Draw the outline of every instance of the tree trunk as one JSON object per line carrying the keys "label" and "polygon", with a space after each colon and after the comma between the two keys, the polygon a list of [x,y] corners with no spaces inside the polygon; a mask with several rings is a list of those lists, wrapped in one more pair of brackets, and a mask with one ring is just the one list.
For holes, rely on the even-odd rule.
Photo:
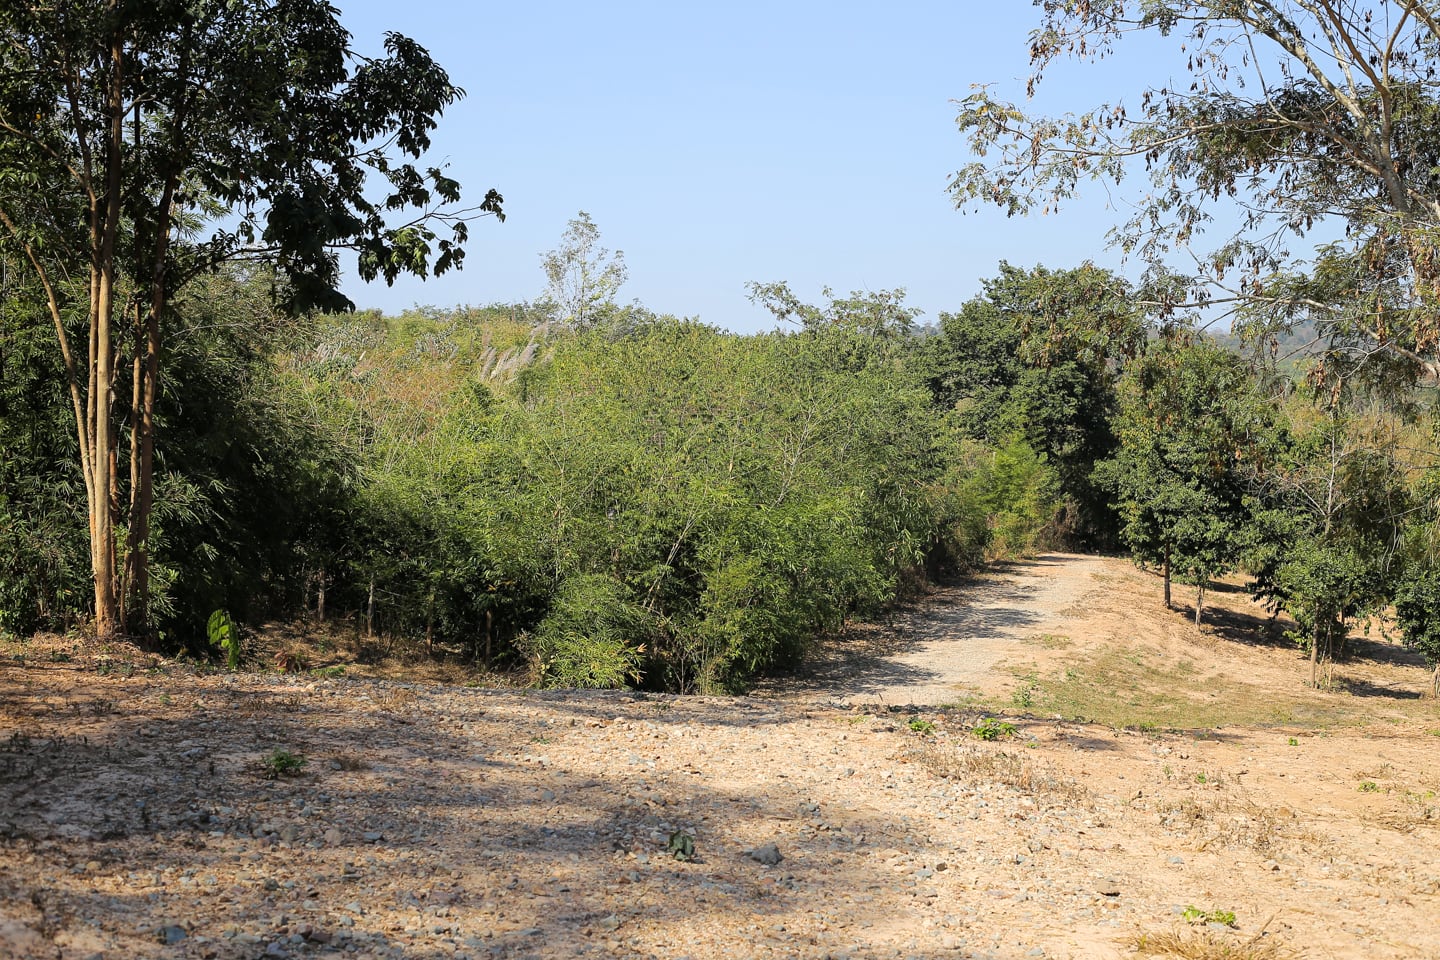
{"label": "tree trunk", "polygon": [[369,581],[366,615],[367,637],[373,640],[374,636],[374,615],[375,593],[375,583],[373,577]]}
{"label": "tree trunk", "polygon": [[326,616],[326,575],[323,566],[319,572],[318,576],[317,597],[317,618],[319,623],[324,624]]}
{"label": "tree trunk", "polygon": [[139,439],[132,452],[138,453],[138,462],[131,465],[136,487],[132,491],[127,566],[130,572],[129,591],[130,624],[143,630],[148,627],[149,569],[148,535],[153,504],[154,415],[158,391],[160,337],[158,315],[163,306],[163,294],[157,289],[152,296],[152,304],[145,321],[145,341],[142,382],[142,393],[138,420],[132,427]]}
{"label": "tree trunk", "polygon": [[1197,596],[1195,609],[1194,624],[1198,629],[1202,623],[1203,605],[1203,601],[1205,590],[1205,581],[1202,577],[1197,587]]}
{"label": "tree trunk", "polygon": [[[124,55],[123,39],[118,27],[110,42],[107,102],[109,123],[103,162],[105,173],[103,214],[92,202],[91,219],[91,302],[90,306],[92,391],[89,404],[91,444],[90,448],[92,483],[90,490],[92,571],[94,579],[96,636],[101,639],[113,638],[121,629],[117,596],[116,546],[113,521],[118,504],[111,504],[116,490],[114,471],[115,442],[111,422],[114,383],[112,326],[116,274],[115,255],[120,224],[122,167],[124,151],[123,81]],[[108,6],[112,12],[118,7],[114,0]]]}
{"label": "tree trunk", "polygon": [[1163,585],[1163,593],[1164,605],[1167,610],[1171,609],[1171,587],[1172,586],[1170,548],[1167,544],[1164,551],[1162,567]]}
{"label": "tree trunk", "polygon": [[[487,609],[485,613],[484,658],[484,665],[488,669],[491,663],[492,651],[492,634],[493,612]],[[1440,672],[1440,668],[1437,668],[1437,672]]]}
{"label": "tree trunk", "polygon": [[1310,678],[1309,685],[1313,688],[1319,688],[1319,676],[1318,672],[1319,662],[1319,649],[1321,641],[1321,627],[1317,624],[1312,634],[1312,645],[1310,663]]}

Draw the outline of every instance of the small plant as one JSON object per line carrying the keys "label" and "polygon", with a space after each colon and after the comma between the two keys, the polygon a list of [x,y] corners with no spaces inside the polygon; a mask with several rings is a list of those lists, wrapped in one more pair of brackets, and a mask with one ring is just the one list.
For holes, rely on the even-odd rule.
{"label": "small plant", "polygon": [[1359,792],[1366,793],[1371,793],[1380,792],[1380,787],[1375,781],[1367,780],[1360,783],[1358,788]]}
{"label": "small plant", "polygon": [[325,678],[339,678],[345,675],[345,665],[336,664],[331,666],[312,669],[310,672],[314,676]]}
{"label": "small plant", "polygon": [[1195,775],[1195,782],[1198,784],[1206,784],[1208,781],[1208,776],[1202,772]]}
{"label": "small plant", "polygon": [[695,845],[693,836],[682,831],[676,831],[670,834],[665,852],[672,854],[677,861],[690,862],[695,860]]}
{"label": "small plant", "polygon": [[908,726],[910,730],[923,736],[927,736],[933,734],[936,728],[932,721],[918,717],[913,717],[908,722]]}
{"label": "small plant", "polygon": [[1288,745],[1294,747],[1299,746],[1299,742],[1297,738],[1293,737],[1288,738]]}
{"label": "small plant", "polygon": [[1013,705],[1021,709],[1031,709],[1035,704],[1040,687],[1038,676],[1032,672],[1020,678],[1023,684],[1012,692],[1011,699]]}
{"label": "small plant", "polygon": [[1219,923],[1232,928],[1236,926],[1236,917],[1233,911],[1219,910],[1203,910],[1191,905],[1186,907],[1182,914],[1183,919],[1189,924],[1198,924]]}
{"label": "small plant", "polygon": [[240,664],[241,646],[239,631],[237,626],[227,611],[223,609],[217,609],[210,615],[207,625],[207,634],[211,647],[222,650],[226,657],[227,668],[232,672],[238,670]]}
{"label": "small plant", "polygon": [[265,773],[266,779],[274,780],[283,777],[292,777],[300,775],[308,762],[304,756],[284,749],[278,748],[261,760]]}
{"label": "small plant", "polygon": [[990,717],[984,717],[972,730],[972,735],[979,739],[987,741],[994,741],[1013,737],[1017,735],[1017,727],[1013,724]]}

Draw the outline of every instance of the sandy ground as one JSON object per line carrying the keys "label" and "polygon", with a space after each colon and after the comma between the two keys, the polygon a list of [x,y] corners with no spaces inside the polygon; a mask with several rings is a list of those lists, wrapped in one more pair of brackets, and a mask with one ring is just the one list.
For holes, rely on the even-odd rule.
{"label": "sandy ground", "polygon": [[[494,957],[1104,958],[1134,955],[1136,937],[1176,933],[1200,956],[1440,957],[1440,801],[1436,801],[1440,713],[1414,696],[1427,679],[1414,662],[1368,647],[1341,692],[1301,692],[1304,664],[1293,649],[1252,642],[1243,630],[1264,616],[1231,593],[1204,632],[1158,606],[1155,581],[1118,560],[1056,556],[994,572],[830,644],[803,675],[770,683],[748,698],[683,698],[622,693],[491,690],[344,677],[203,675],[34,642],[0,666],[0,958]],[[1190,707],[1274,705],[1273,720],[1166,732],[1075,722],[1017,706],[989,726],[998,739],[977,739],[978,701],[1023,703],[1025,680],[1083,666],[1098,678],[1117,651],[1146,663],[1192,662],[1184,694]],[[306,759],[300,775],[266,779],[265,761],[281,750]]]}

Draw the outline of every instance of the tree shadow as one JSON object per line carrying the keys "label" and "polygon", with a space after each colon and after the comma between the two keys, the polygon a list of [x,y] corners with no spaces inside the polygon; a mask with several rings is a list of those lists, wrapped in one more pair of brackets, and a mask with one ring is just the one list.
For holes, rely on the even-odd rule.
{"label": "tree shadow", "polygon": [[[1204,611],[1202,623],[1216,636],[1227,641],[1247,646],[1297,650],[1295,643],[1285,637],[1285,624],[1275,617],[1235,611],[1222,607],[1209,607]],[[1193,605],[1189,609],[1193,622]]]}
{"label": "tree shadow", "polygon": [[1338,684],[1351,696],[1366,698],[1376,698],[1396,700],[1418,700],[1422,698],[1421,691],[1392,686],[1360,678],[1344,677],[1338,679]]}
{"label": "tree shadow", "polygon": [[[648,955],[630,939],[692,922],[729,931],[732,950],[775,929],[802,928],[839,861],[866,888],[894,890],[898,880],[876,851],[902,845],[912,828],[904,805],[855,804],[840,774],[809,782],[789,768],[768,770],[771,787],[757,794],[733,764],[719,765],[670,729],[679,723],[724,728],[797,721],[794,708],[746,698],[681,698],[587,691],[528,692],[468,690],[379,681],[245,678],[186,691],[182,681],[92,687],[97,696],[59,694],[64,686],[17,683],[0,673],[0,863],[36,858],[46,879],[43,913],[62,926],[77,917],[107,939],[104,955],[155,956],[155,930],[180,921],[189,931],[181,953],[205,937],[216,960],[254,960],[273,942],[295,956],[326,949],[427,958],[466,952],[476,956]],[[261,757],[279,747],[308,757],[305,775],[265,780]],[[690,864],[665,855],[665,837],[677,828],[694,830],[699,858]],[[787,859],[770,868],[747,857],[747,849],[778,839]],[[0,914],[31,902],[0,869]],[[206,874],[230,875],[241,862],[254,881],[207,889]],[[324,930],[330,944],[291,942],[300,919]],[[243,943],[224,934],[232,924],[256,931],[260,942]],[[223,910],[192,899],[223,887]],[[876,897],[877,924],[901,901]],[[923,882],[899,877],[903,897]],[[861,943],[861,956],[882,945]]]}

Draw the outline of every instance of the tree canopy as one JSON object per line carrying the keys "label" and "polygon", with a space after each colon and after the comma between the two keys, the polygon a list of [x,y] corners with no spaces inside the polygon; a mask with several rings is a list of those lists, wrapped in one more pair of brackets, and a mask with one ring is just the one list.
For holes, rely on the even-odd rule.
{"label": "tree canopy", "polygon": [[[1119,57],[1128,34],[1168,37],[1189,78],[1158,78],[1133,100],[1099,104],[1083,113],[1054,117],[1033,115],[986,87],[960,101],[959,123],[978,159],[959,170],[950,186],[956,204],[988,203],[1015,215],[1064,203],[1091,180],[1118,184],[1136,175],[1149,180],[1142,193],[1127,195],[1135,212],[1111,234],[1115,243],[1155,267],[1170,252],[1184,249],[1196,257],[1196,272],[1157,301],[1167,308],[1183,302],[1228,306],[1238,318],[1264,325],[1315,319],[1328,348],[1329,372],[1413,376],[1440,372],[1440,232],[1440,192],[1435,63],[1440,41],[1436,4],[1424,0],[1089,0],[1076,3],[1046,0],[1030,45],[1030,95],[1059,60]],[[1200,250],[1201,234],[1223,223],[1225,233]],[[1291,251],[1306,239],[1319,250]]]}
{"label": "tree canopy", "polygon": [[[460,265],[471,217],[501,213],[501,197],[493,190],[474,208],[458,209],[459,185],[438,168],[417,166],[440,113],[463,93],[421,47],[401,35],[387,34],[383,58],[358,57],[333,5],[318,0],[92,0],[74,4],[7,4],[0,13],[0,219],[5,245],[31,268],[54,327],[75,422],[89,518],[97,629],[105,636],[125,626],[128,599],[134,628],[145,628],[157,399],[173,297],[193,279],[226,263],[263,260],[278,272],[277,297],[286,308],[351,308],[339,289],[339,248],[355,250],[361,277],[393,280],[402,273],[440,272]],[[131,438],[129,482],[116,471],[117,449],[124,434]],[[127,363],[131,392],[128,411],[117,402]]]}

